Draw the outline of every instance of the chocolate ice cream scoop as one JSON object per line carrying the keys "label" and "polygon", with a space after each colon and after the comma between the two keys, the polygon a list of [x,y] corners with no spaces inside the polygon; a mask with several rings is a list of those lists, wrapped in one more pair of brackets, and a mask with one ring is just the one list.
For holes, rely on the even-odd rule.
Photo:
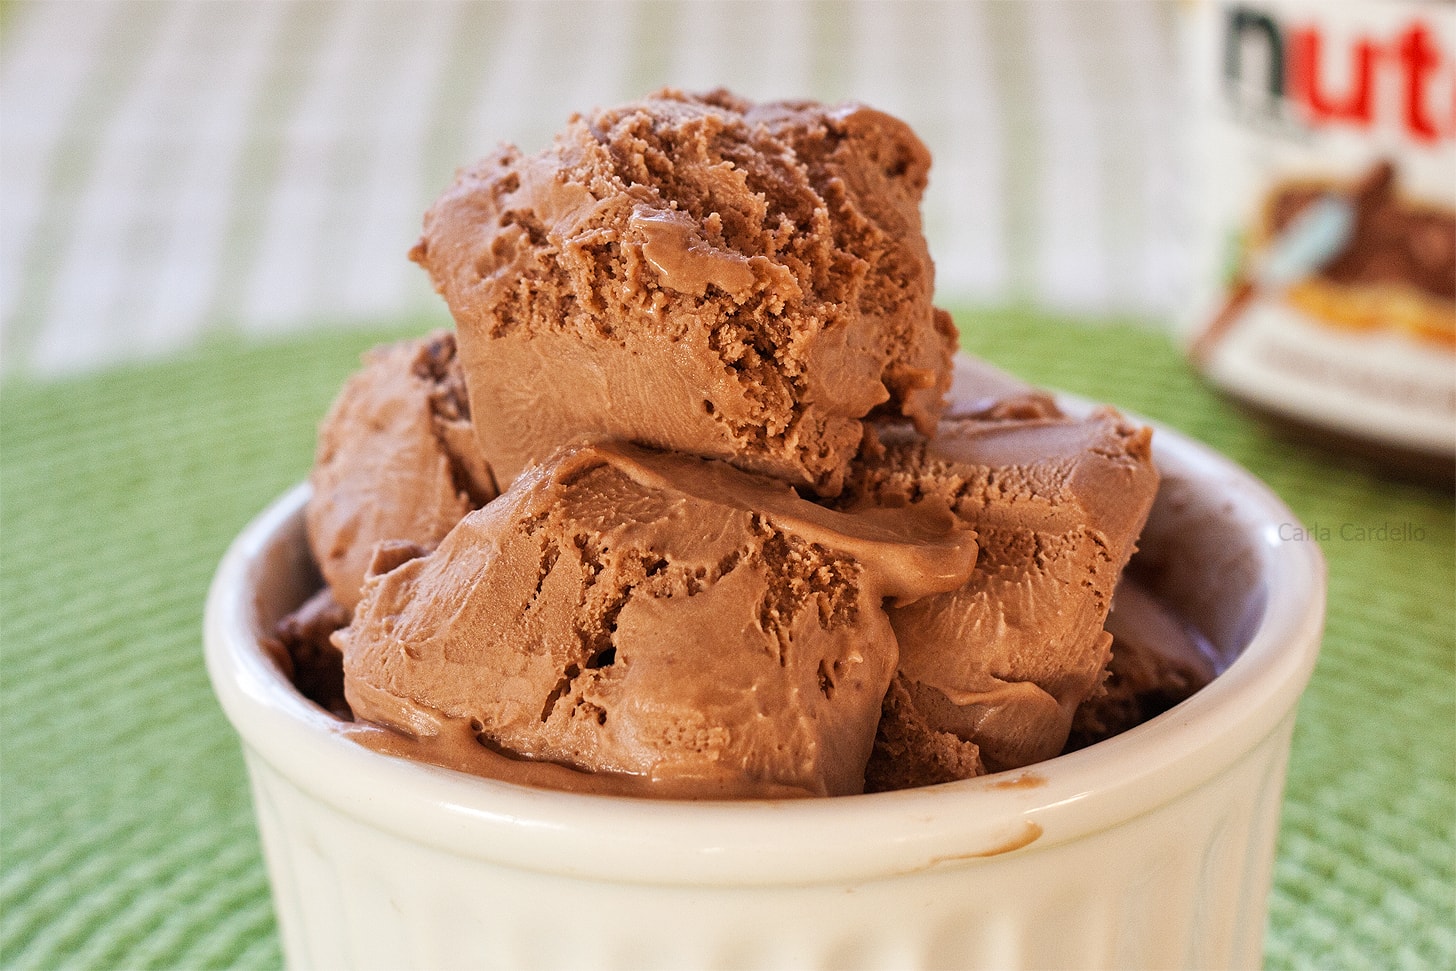
{"label": "chocolate ice cream scoop", "polygon": [[890,610],[901,658],[868,774],[870,789],[900,788],[1023,766],[1057,755],[1064,747],[1076,707],[1100,687],[1111,641],[1103,627],[1114,588],[1151,507],[1159,478],[1150,456],[1150,432],[1103,408],[1083,419],[1064,416],[1046,396],[1030,393],[979,407],[974,417],[944,419],[934,440],[901,426],[880,428],[881,452],[863,455],[851,473],[839,505],[852,510],[940,498],[976,530],[980,550],[974,573],[963,587]]}
{"label": "chocolate ice cream scoop", "polygon": [[1081,748],[1124,732],[1172,708],[1205,686],[1221,671],[1214,650],[1199,633],[1138,582],[1125,576],[1118,586],[1105,627],[1113,637],[1107,675],[1101,693],[1095,693],[1076,711],[1067,748]]}
{"label": "chocolate ice cream scoop", "polygon": [[721,463],[618,444],[568,448],[522,475],[495,501],[464,518],[433,553],[382,544],[351,625],[334,636],[344,655],[345,693],[356,716],[413,738],[412,755],[457,768],[496,776],[500,755],[604,774],[606,787],[632,777],[645,794],[684,796],[821,795],[860,792],[884,695],[896,665],[896,641],[883,605],[958,588],[968,579],[977,553],[974,537],[938,497],[900,508],[842,514],[803,500],[788,485]]}
{"label": "chocolate ice cream scoop", "polygon": [[862,419],[877,410],[905,416],[929,434],[942,410],[956,336],[949,316],[932,307],[933,274],[918,211],[930,162],[926,148],[904,123],[862,106],[785,102],[756,105],[722,92],[697,97],[665,90],[642,101],[573,118],[548,149],[529,157],[510,145],[462,173],[429,212],[412,258],[427,269],[456,320],[479,443],[502,485],[562,445],[585,440],[622,440],[725,461],[833,496],[861,439]]}
{"label": "chocolate ice cream scoop", "polygon": [[313,491],[306,517],[310,547],[337,603],[352,609],[377,542],[400,540],[432,548],[467,512],[493,498],[496,491],[491,471],[480,455],[471,427],[469,406],[461,379],[453,333],[440,332],[424,338],[377,348],[365,356],[365,366],[348,380],[322,424],[310,481]]}

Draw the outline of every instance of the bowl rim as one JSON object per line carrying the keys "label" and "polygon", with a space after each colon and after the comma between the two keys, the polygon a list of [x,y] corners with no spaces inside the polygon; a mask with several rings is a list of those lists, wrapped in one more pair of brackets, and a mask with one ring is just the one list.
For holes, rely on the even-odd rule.
{"label": "bowl rim", "polygon": [[342,736],[332,715],[300,696],[259,645],[253,619],[260,563],[266,551],[279,540],[300,543],[307,484],[289,489],[245,527],[224,555],[210,588],[203,621],[207,671],[223,709],[241,737],[253,772],[265,765],[331,811],[412,842],[510,867],[602,880],[697,885],[748,885],[858,881],[1027,854],[1098,832],[1142,815],[1211,780],[1267,738],[1292,714],[1317,659],[1324,616],[1326,569],[1318,544],[1287,537],[1295,516],[1268,487],[1228,458],[1178,432],[1149,421],[1154,430],[1154,458],[1161,468],[1215,489],[1260,556],[1267,604],[1245,651],[1213,682],[1168,712],[1111,739],[1024,769],[910,790],[820,799],[693,801],[573,793],[502,782],[380,754]]}

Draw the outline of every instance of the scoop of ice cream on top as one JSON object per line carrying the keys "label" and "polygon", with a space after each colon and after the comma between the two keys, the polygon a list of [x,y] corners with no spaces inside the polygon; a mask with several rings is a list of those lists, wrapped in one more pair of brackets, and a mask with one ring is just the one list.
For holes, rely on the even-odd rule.
{"label": "scoop of ice cream on top", "polygon": [[411,256],[428,270],[456,320],[479,442],[502,485],[561,445],[584,440],[622,440],[726,461],[830,496],[861,439],[862,419],[876,410],[906,416],[928,434],[941,411],[956,337],[950,318],[931,306],[934,275],[917,211],[929,168],[929,153],[905,124],[862,106],[785,102],[756,105],[722,92],[696,97],[668,90],[632,104],[575,117],[546,150],[529,157],[510,145],[462,173],[426,216],[423,236]]}
{"label": "scoop of ice cream on top", "polygon": [[468,771],[498,775],[489,753],[638,779],[651,794],[724,797],[861,792],[883,697],[896,664],[896,641],[883,604],[961,587],[977,556],[974,538],[939,500],[851,516],[807,502],[785,484],[717,462],[615,444],[567,448],[524,474],[498,499],[469,515],[428,555],[383,545],[350,627],[334,635],[345,656],[345,690],[355,715],[413,737],[419,757]]}
{"label": "scoop of ice cream on top", "polygon": [[1159,480],[1150,455],[1150,433],[1104,408],[1083,419],[1068,417],[1046,395],[1027,393],[980,405],[973,416],[944,419],[934,440],[905,427],[881,426],[878,448],[857,461],[838,503],[845,509],[891,506],[938,496],[976,529],[980,551],[974,573],[964,587],[889,611],[901,652],[897,675],[888,695],[867,785],[875,789],[903,788],[1027,765],[1060,754],[1078,706],[1100,688],[1112,638],[1103,630],[1113,591],[1150,509]]}
{"label": "scoop of ice cream on top", "polygon": [[310,549],[339,606],[353,608],[377,542],[404,541],[431,549],[470,510],[496,496],[494,479],[477,446],[452,332],[439,332],[423,338],[380,347],[366,355],[363,368],[347,381],[321,426],[310,482],[313,492],[305,514]]}

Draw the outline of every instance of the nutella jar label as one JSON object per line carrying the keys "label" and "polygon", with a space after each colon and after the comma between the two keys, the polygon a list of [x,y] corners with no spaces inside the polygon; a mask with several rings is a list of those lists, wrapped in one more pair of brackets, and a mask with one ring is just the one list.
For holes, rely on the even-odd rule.
{"label": "nutella jar label", "polygon": [[1198,175],[1194,313],[1187,334],[1193,360],[1213,382],[1255,405],[1299,421],[1435,457],[1456,456],[1456,5],[1380,0],[1336,3],[1250,0],[1200,3],[1194,11],[1192,64],[1198,126],[1195,159]]}

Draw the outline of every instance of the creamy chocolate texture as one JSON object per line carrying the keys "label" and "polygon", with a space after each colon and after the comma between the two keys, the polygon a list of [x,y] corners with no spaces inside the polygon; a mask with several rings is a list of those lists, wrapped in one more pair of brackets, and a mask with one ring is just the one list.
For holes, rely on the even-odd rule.
{"label": "creamy chocolate texture", "polygon": [[1119,583],[1105,627],[1112,636],[1111,654],[1102,691],[1094,694],[1076,710],[1067,749],[1078,749],[1116,735],[1161,714],[1197,692],[1220,672],[1213,650],[1194,629],[1154,597],[1143,585],[1127,577]]}
{"label": "creamy chocolate texture", "polygon": [[716,462],[616,445],[571,448],[523,475],[499,499],[465,517],[433,553],[396,562],[398,550],[383,546],[351,626],[334,637],[344,656],[345,692],[356,716],[438,745],[432,760],[469,768],[481,750],[651,781],[663,795],[708,789],[723,795],[748,796],[796,791],[813,795],[858,793],[897,652],[884,602],[954,589],[968,578],[977,553],[973,535],[937,500],[856,517],[805,502],[785,484]]}
{"label": "creamy chocolate texture", "polygon": [[491,472],[476,447],[452,333],[444,332],[378,349],[366,356],[365,367],[346,383],[321,427],[310,482],[314,492],[305,515],[311,550],[339,605],[352,609],[377,542],[399,540],[432,547],[469,511],[494,497],[496,490]]}
{"label": "creamy chocolate texture", "polygon": [[978,406],[974,417],[944,419],[932,440],[900,425],[878,430],[882,453],[856,462],[839,505],[852,510],[940,498],[976,529],[980,551],[974,574],[962,588],[890,610],[902,654],[869,772],[871,788],[899,788],[1024,766],[1059,754],[1066,742],[1076,708],[1100,689],[1111,638],[1103,628],[1115,587],[1151,507],[1157,484],[1146,428],[1134,426],[1107,408],[1081,420],[1064,416],[1047,396],[1029,393]]}
{"label": "creamy chocolate texture", "polygon": [[722,91],[698,97],[665,90],[642,101],[573,118],[551,147],[530,157],[509,146],[463,173],[429,213],[412,257],[429,271],[458,329],[375,351],[345,387],[321,428],[306,526],[326,587],[281,624],[267,647],[307,697],[338,716],[338,731],[373,749],[503,781],[603,794],[702,799],[841,795],[947,782],[1030,764],[1125,729],[1196,690],[1207,674],[1171,646],[1178,624],[1129,593],[1109,666],[1108,606],[1158,488],[1148,432],[1107,408],[1071,418],[1050,395],[954,351],[955,329],[930,302],[934,276],[918,217],[930,157],[905,124],[864,106],[746,102]]}
{"label": "creamy chocolate texture", "polygon": [[463,172],[429,212],[413,258],[428,270],[456,320],[480,447],[502,485],[564,443],[621,440],[718,459],[832,496],[861,438],[863,419],[876,409],[906,416],[929,434],[942,408],[956,336],[948,315],[932,307],[933,268],[921,231],[919,204],[929,169],[928,151],[904,123],[859,105],[832,107],[806,102],[750,103],[721,91],[699,97],[665,90],[642,101],[573,118],[549,149],[530,156],[509,145]]}
{"label": "creamy chocolate texture", "polygon": [[343,719],[353,719],[343,692],[342,652],[331,642],[332,633],[350,623],[352,612],[338,603],[330,589],[326,586],[296,610],[282,619],[273,629],[273,636],[265,641],[265,648],[288,676],[300,693],[326,710]]}

